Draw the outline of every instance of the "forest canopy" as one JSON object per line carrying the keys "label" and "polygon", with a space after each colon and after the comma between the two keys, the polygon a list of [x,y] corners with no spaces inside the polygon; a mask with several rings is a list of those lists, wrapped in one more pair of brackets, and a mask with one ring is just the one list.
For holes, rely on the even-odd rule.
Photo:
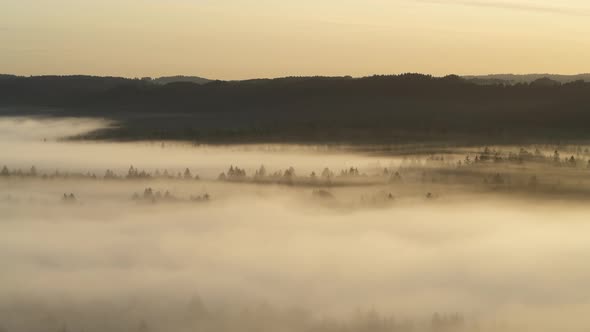
{"label": "forest canopy", "polygon": [[0,104],[5,112],[30,112],[41,107],[52,112],[77,116],[97,116],[120,121],[122,127],[97,134],[96,138],[135,139],[185,139],[197,141],[238,141],[391,142],[399,139],[454,138],[466,135],[496,140],[510,138],[587,139],[586,125],[590,120],[590,83],[580,80],[564,83],[547,77],[511,84],[501,80],[484,82],[481,78],[465,78],[454,75],[440,77],[419,74],[361,77],[293,77],[239,81],[211,81],[203,83],[184,81],[163,84],[149,78],[139,79],[81,76],[38,76],[34,77],[0,76]]}

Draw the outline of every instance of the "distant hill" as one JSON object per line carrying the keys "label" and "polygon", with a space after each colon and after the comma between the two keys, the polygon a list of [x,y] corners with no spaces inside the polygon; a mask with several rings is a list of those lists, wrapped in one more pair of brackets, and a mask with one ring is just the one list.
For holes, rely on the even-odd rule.
{"label": "distant hill", "polygon": [[510,74],[475,75],[461,76],[465,79],[474,83],[484,85],[503,84],[510,85],[526,83],[530,83],[537,80],[545,78],[562,83],[566,83],[578,81],[583,81],[590,82],[590,73],[585,73],[583,74],[569,75],[547,74],[526,74],[522,75]]}
{"label": "distant hill", "polygon": [[[562,84],[556,76],[528,75],[529,81],[519,84],[483,84],[454,75],[442,77],[409,73],[400,75],[384,75],[359,78],[345,77],[293,77],[236,81],[213,81],[203,84],[186,81],[176,81],[165,84],[155,84],[152,79],[135,79],[83,76],[48,76],[26,77],[0,76],[0,106],[11,111],[34,108],[55,109],[69,116],[93,116],[118,120],[123,125],[118,130],[102,133],[104,138],[125,139],[180,139],[198,141],[273,142],[392,142],[423,137],[444,140],[477,136],[496,140],[517,137],[534,137],[555,142],[561,139],[590,139],[590,84],[579,80]],[[489,76],[495,81],[505,76]]]}
{"label": "distant hill", "polygon": [[205,78],[194,76],[186,76],[178,75],[180,76],[175,76],[161,77],[153,79],[152,82],[158,84],[165,84],[181,82],[187,82],[199,84],[205,84],[209,82],[211,82],[211,80]]}

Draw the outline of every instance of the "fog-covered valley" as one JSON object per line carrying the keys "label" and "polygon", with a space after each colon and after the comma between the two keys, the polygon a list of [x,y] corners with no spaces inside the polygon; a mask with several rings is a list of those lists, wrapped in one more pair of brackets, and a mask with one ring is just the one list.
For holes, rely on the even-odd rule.
{"label": "fog-covered valley", "polygon": [[82,119],[4,118],[0,124],[0,331],[9,331],[477,331],[583,331],[589,327],[590,292],[584,287],[590,275],[587,263],[590,247],[587,239],[590,189],[589,144],[461,147],[392,146],[361,150],[338,146],[270,145],[198,145],[181,142],[95,142],[65,139],[116,123]]}

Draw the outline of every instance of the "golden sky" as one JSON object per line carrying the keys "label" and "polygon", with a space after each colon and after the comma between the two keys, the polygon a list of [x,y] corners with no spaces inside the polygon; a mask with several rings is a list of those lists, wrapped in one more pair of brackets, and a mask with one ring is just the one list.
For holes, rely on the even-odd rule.
{"label": "golden sky", "polygon": [[0,0],[0,72],[26,75],[49,74],[88,74],[136,77],[183,74],[222,79],[235,79],[297,75],[349,75],[356,76],[418,72],[435,74],[536,73],[570,73],[590,72],[590,0],[251,0]]}

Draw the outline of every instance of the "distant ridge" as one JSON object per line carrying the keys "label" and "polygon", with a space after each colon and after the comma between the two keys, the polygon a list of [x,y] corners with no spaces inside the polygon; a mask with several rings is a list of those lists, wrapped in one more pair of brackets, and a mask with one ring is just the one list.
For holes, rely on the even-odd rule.
{"label": "distant ridge", "polygon": [[558,82],[562,84],[577,81],[583,81],[590,82],[590,73],[584,73],[571,75],[550,74],[547,73],[543,74],[524,74],[520,75],[516,74],[499,74],[477,75],[473,75],[461,76],[465,79],[477,84],[503,84],[512,85],[521,83],[529,83],[545,78]]}
{"label": "distant ridge", "polygon": [[156,78],[152,80],[153,83],[160,84],[165,84],[181,82],[188,82],[198,84],[205,84],[209,82],[211,82],[211,80],[204,78],[196,76],[186,76],[178,75],[176,76],[169,76]]}
{"label": "distant ridge", "polygon": [[55,79],[70,80],[75,79],[98,80],[107,80],[130,81],[139,80],[156,84],[163,85],[171,83],[184,82],[188,82],[198,84],[205,84],[211,82],[212,80],[196,76],[185,76],[181,75],[173,76],[167,76],[156,78],[147,77],[137,78],[132,78],[108,76],[78,75],[42,75],[24,76],[0,73],[0,79]]}
{"label": "distant ridge", "polygon": [[[578,81],[590,82],[590,73],[583,73],[571,75],[541,73],[539,74],[497,74],[475,75],[462,75],[464,76],[450,75],[446,77],[451,77],[462,78],[468,82],[480,85],[503,85],[528,84],[538,80],[547,79],[563,84]],[[158,85],[165,85],[171,83],[191,83],[202,85],[220,80],[214,80],[197,76],[186,76],[182,75],[166,76],[155,78],[148,77],[138,78],[130,78],[107,76],[75,75],[51,75],[23,76],[0,73],[0,80],[20,78],[51,79],[59,78],[64,79],[110,80],[113,81],[135,81],[140,80],[147,83],[152,83]],[[259,84],[257,83],[278,82],[290,82],[303,81],[311,79],[319,80],[347,80],[368,78],[372,76],[363,77],[341,76],[290,76],[288,77],[266,78],[257,78],[229,81],[225,82]],[[399,75],[375,75],[372,77],[380,77],[397,76]],[[427,75],[423,75],[426,76],[436,78],[435,76]]]}

